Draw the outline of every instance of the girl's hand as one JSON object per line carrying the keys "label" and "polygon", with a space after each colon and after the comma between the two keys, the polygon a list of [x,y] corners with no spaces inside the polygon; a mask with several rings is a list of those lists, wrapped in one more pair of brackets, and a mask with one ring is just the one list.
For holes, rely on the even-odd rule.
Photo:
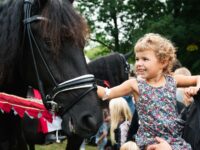
{"label": "girl's hand", "polygon": [[192,97],[197,94],[198,90],[199,92],[199,87],[187,87],[189,88],[185,88],[184,92],[186,96],[188,99]]}
{"label": "girl's hand", "polygon": [[97,88],[97,93],[98,97],[102,99],[103,95],[104,97],[105,92],[105,88],[101,86],[98,85]]}
{"label": "girl's hand", "polygon": [[158,137],[155,138],[155,140],[159,143],[150,145],[147,147],[147,150],[172,150],[171,145],[170,147],[169,143],[166,143],[168,142],[163,139]]}

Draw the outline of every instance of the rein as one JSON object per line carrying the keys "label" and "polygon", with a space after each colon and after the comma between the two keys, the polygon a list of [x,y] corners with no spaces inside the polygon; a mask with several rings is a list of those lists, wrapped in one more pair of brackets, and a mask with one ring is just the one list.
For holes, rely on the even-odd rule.
{"label": "rein", "polygon": [[[34,0],[24,0],[24,21],[23,19],[24,25],[24,29],[28,36],[31,53],[34,65],[35,72],[37,79],[38,87],[41,94],[43,103],[47,109],[53,112],[56,112],[62,115],[68,111],[70,109],[77,103],[86,95],[93,90],[96,90],[96,85],[94,77],[94,75],[90,74],[83,75],[63,82],[61,83],[57,83],[56,80],[53,75],[42,52],[38,45],[34,36],[31,29],[31,23],[37,21],[49,21],[48,18],[43,17],[38,15],[31,16],[31,8],[33,4]],[[86,89],[86,91],[81,94],[75,101],[67,107],[65,108],[61,108],[63,107],[58,105],[60,104],[54,101],[57,95],[63,92],[75,90],[79,90],[77,89]],[[54,87],[47,93],[44,92],[44,86],[39,73],[36,59],[35,54],[33,49],[33,45],[36,45],[35,46],[44,66],[54,85]]]}

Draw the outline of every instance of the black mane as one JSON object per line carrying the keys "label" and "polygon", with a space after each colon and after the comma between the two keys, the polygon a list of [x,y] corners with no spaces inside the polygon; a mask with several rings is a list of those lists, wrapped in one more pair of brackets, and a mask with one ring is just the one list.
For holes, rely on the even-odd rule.
{"label": "black mane", "polygon": [[[76,41],[76,45],[82,48],[85,44],[85,40],[88,34],[88,30],[87,25],[85,21],[74,9],[71,3],[67,0],[60,1],[58,0],[53,0],[49,1],[48,1],[44,8],[42,12],[42,15],[50,20],[49,22],[41,22],[41,26],[43,29],[44,33],[44,37],[49,36],[47,37],[52,37],[51,41],[53,42],[53,48],[55,49],[59,48],[60,45],[62,41],[63,40],[60,39],[64,37],[73,42]],[[51,31],[50,33],[48,32]]]}
{"label": "black mane", "polygon": [[22,4],[23,6],[22,0],[9,0],[6,4],[5,2],[1,5],[0,10],[0,36],[0,82],[1,84],[4,79],[4,78],[12,69],[14,64],[13,61],[16,62],[16,60],[15,60],[17,55],[20,55],[20,48],[21,40],[20,35],[22,35],[22,31],[21,26],[22,22],[22,8],[23,10]]}
{"label": "black mane", "polygon": [[[46,3],[42,1],[42,2],[35,0],[36,1],[32,9],[32,15],[40,15],[49,19],[49,21],[41,21],[40,26],[43,33],[43,38],[49,37],[48,39],[51,43],[51,48],[54,53],[58,53],[61,45],[63,41],[60,39],[66,38],[78,47],[83,48],[87,36],[88,30],[86,23],[82,17],[77,13],[76,13],[72,7],[72,5],[69,1],[49,0]],[[0,83],[2,83],[8,75],[12,73],[15,64],[18,64],[20,59],[23,54],[23,44],[24,40],[23,17],[23,4],[24,0],[9,0],[2,3],[0,7],[0,67]]]}
{"label": "black mane", "polygon": [[13,0],[8,1],[10,2],[4,3],[3,3],[0,10],[1,10],[0,15],[0,57],[0,63],[6,63],[14,58],[18,52],[21,41],[20,35],[23,33],[21,33],[22,15],[22,11],[20,11],[24,8],[22,7],[23,3],[19,2],[23,0],[19,0],[15,1]]}

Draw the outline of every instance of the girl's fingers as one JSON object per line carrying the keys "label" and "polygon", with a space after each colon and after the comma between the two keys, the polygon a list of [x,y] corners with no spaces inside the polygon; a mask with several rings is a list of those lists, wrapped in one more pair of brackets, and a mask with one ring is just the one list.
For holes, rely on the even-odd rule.
{"label": "girl's fingers", "polygon": [[151,145],[150,144],[147,148],[147,150],[156,150],[157,149],[157,145],[155,144]]}
{"label": "girl's fingers", "polygon": [[196,95],[199,89],[200,88],[194,87],[188,87],[190,88],[185,88],[184,93],[185,91],[185,93],[188,98],[193,96]]}
{"label": "girl's fingers", "polygon": [[159,137],[156,137],[155,139],[158,143],[165,142],[165,140]]}

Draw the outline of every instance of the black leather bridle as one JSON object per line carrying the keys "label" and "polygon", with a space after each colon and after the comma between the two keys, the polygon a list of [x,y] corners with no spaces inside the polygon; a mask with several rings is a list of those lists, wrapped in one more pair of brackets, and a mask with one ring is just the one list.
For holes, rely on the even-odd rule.
{"label": "black leather bridle", "polygon": [[[41,50],[38,45],[36,40],[32,32],[31,27],[31,23],[37,21],[49,21],[48,18],[43,17],[37,15],[31,16],[31,9],[34,2],[34,0],[24,0],[24,21],[23,19],[24,25],[24,30],[27,34],[32,57],[38,85],[40,93],[41,93],[43,102],[47,109],[51,111],[56,112],[60,115],[62,115],[75,105],[77,103],[86,95],[93,90],[96,90],[96,83],[94,77],[94,75],[88,74],[68,80],[58,84],[51,71]],[[71,103],[68,107],[64,106],[66,108],[62,108],[62,106],[59,106],[59,104],[55,102],[55,98],[58,94],[67,91],[76,90],[79,89],[86,89],[86,91],[84,92]],[[33,45],[35,45],[37,52],[39,55],[46,70],[54,85],[54,87],[47,93],[44,92],[44,88],[43,83],[40,77],[40,75],[38,69],[37,62],[35,57],[35,53],[33,49]]]}

